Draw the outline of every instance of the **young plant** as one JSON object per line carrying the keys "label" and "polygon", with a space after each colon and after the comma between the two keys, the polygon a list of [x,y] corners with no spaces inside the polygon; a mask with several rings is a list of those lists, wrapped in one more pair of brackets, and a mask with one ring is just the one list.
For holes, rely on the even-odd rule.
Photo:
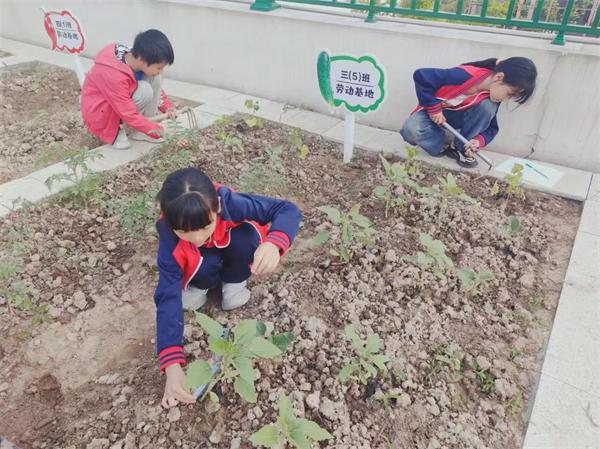
{"label": "young plant", "polygon": [[409,176],[413,177],[420,173],[421,166],[421,162],[416,159],[419,151],[416,146],[410,145],[406,147],[407,151],[407,160],[405,164],[406,168],[406,172],[407,172]]}
{"label": "young plant", "polygon": [[523,199],[525,195],[523,190],[520,186],[522,179],[524,166],[516,162],[511,169],[511,174],[506,175],[504,179],[507,181],[506,193],[508,196],[512,196]]}
{"label": "young plant", "polygon": [[208,346],[218,367],[215,377],[213,368],[209,362],[204,360],[198,360],[190,364],[187,371],[187,387],[194,389],[205,386],[200,402],[208,395],[212,401],[218,402],[218,398],[212,390],[221,380],[233,380],[235,392],[247,402],[255,403],[257,399],[257,394],[254,383],[255,377],[253,363],[255,359],[262,358],[272,359],[281,356],[294,339],[293,333],[286,333],[265,337],[266,326],[263,322],[252,319],[240,321],[229,333],[216,321],[202,313],[196,313],[196,321],[208,335]]}
{"label": "young plant", "polygon": [[398,162],[390,163],[380,154],[380,159],[386,175],[386,181],[384,185],[378,186],[373,191],[376,197],[384,199],[385,203],[385,216],[387,219],[390,209],[400,210],[406,203],[406,196],[404,192],[405,187],[409,187],[414,189],[418,189],[418,184],[411,180],[405,165]]}
{"label": "young plant", "polygon": [[45,183],[50,191],[56,182],[65,181],[75,184],[73,186],[61,191],[57,195],[58,201],[65,201],[68,207],[83,207],[87,208],[90,203],[98,201],[103,197],[100,187],[102,180],[102,175],[99,173],[94,173],[87,164],[103,156],[99,154],[83,150],[63,161],[69,171],[63,173],[59,173],[51,176],[46,179]]}
{"label": "young plant", "polygon": [[522,232],[523,228],[521,221],[515,216],[511,216],[508,218],[508,222],[505,232],[506,230],[506,235],[511,239],[515,237],[521,232]]}
{"label": "young plant", "polygon": [[[351,246],[357,240],[370,245],[373,228],[370,220],[359,212],[360,205],[356,204],[350,209],[348,213],[344,213],[335,207],[327,206],[321,206],[316,208],[326,214],[331,222],[335,225],[339,227],[339,242],[337,250],[332,248],[330,252],[334,257],[339,257],[342,262],[348,263],[352,257]],[[313,244],[320,245],[328,241],[332,237],[328,231],[321,231],[313,240]]]}
{"label": "young plant", "polygon": [[288,138],[288,143],[290,151],[297,151],[299,158],[303,160],[308,155],[310,151],[308,145],[303,142],[301,135],[301,130],[298,128],[294,128]]}
{"label": "young plant", "polygon": [[192,151],[185,149],[179,151],[175,153],[166,152],[164,149],[161,149],[152,156],[156,172],[156,179],[162,180],[168,176],[172,171],[190,166],[194,158]]}
{"label": "young plant", "polygon": [[251,160],[249,166],[241,175],[240,186],[243,191],[263,193],[276,193],[284,189],[287,184],[285,177],[285,169],[281,155],[284,151],[284,147],[280,145],[269,149],[264,150],[262,155]]}
{"label": "young plant", "polygon": [[465,193],[464,189],[457,185],[454,176],[449,172],[448,172],[445,179],[442,177],[438,177],[440,184],[442,196],[444,198],[456,198],[471,204],[477,204],[476,200]]}
{"label": "young plant", "polygon": [[485,284],[495,278],[489,269],[483,269],[478,272],[476,272],[468,268],[464,268],[459,270],[457,274],[462,283],[463,287],[470,292],[472,297],[476,297],[485,290]]}
{"label": "young plant", "polygon": [[5,298],[9,307],[13,306],[21,310],[30,310],[32,307],[32,302],[29,296],[29,288],[25,282],[13,280],[14,275],[24,272],[24,268],[19,260],[10,256],[4,257],[0,260],[0,296]]}
{"label": "young plant", "polygon": [[385,375],[388,371],[386,364],[390,361],[389,357],[379,353],[382,343],[380,337],[376,334],[369,335],[364,342],[351,325],[347,325],[344,329],[345,335],[351,342],[355,355],[342,369],[339,374],[339,380],[344,383],[353,378],[365,386],[370,378],[376,378],[379,370]]}
{"label": "young plant", "polygon": [[415,262],[424,269],[431,267],[433,268],[433,274],[441,280],[446,280],[446,276],[443,273],[445,269],[453,269],[454,265],[452,260],[445,254],[446,248],[442,241],[434,239],[429,234],[419,231],[419,238],[421,245],[425,248],[425,252],[419,251],[413,256],[406,257],[406,261]]}
{"label": "young plant", "polygon": [[310,449],[315,441],[320,441],[334,438],[331,434],[316,423],[309,420],[296,417],[290,400],[281,390],[279,393],[279,415],[276,422],[271,424],[266,425],[249,437],[249,441],[256,446],[264,446],[268,448],[280,449],[284,449],[290,445],[299,449]]}
{"label": "young plant", "polygon": [[156,202],[157,189],[151,189],[131,198],[127,197],[114,200],[107,203],[107,212],[111,215],[117,216],[122,226],[128,234],[133,236],[142,235],[153,228],[155,222],[158,216],[158,210]]}
{"label": "young plant", "polygon": [[485,394],[488,395],[493,391],[494,387],[494,382],[495,380],[493,376],[490,372],[489,368],[484,369],[480,367],[475,359],[473,359],[471,364],[471,368],[475,371],[475,374],[481,385],[480,387],[480,391]]}
{"label": "young plant", "polygon": [[262,118],[256,116],[256,113],[260,108],[258,101],[254,101],[250,99],[247,99],[244,104],[245,107],[248,111],[249,116],[245,117],[244,121],[249,128],[259,128],[259,129],[264,127],[264,122]]}

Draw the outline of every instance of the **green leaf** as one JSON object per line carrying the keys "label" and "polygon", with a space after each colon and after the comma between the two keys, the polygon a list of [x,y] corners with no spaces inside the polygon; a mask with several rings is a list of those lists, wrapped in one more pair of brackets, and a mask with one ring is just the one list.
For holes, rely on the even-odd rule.
{"label": "green leaf", "polygon": [[220,402],[219,399],[219,398],[213,391],[209,391],[208,396],[210,401],[217,404]]}
{"label": "green leaf", "polygon": [[367,337],[366,346],[366,350],[371,353],[375,353],[379,351],[382,343],[380,337],[376,334],[372,334],[374,335],[370,335]]}
{"label": "green leaf", "polygon": [[493,274],[489,270],[485,269],[487,270],[482,270],[479,274],[479,276],[480,280],[485,281],[493,280],[494,278]]}
{"label": "green leaf", "polygon": [[303,429],[299,428],[300,429],[293,430],[290,434],[290,441],[295,448],[299,449],[311,449],[310,441],[308,439]]}
{"label": "green leaf", "polygon": [[357,368],[356,364],[353,364],[349,363],[342,368],[338,376],[340,382],[345,383],[348,381],[348,380],[352,375],[356,369]]}
{"label": "green leaf", "polygon": [[364,346],[362,341],[359,335],[357,334],[352,325],[346,325],[344,329],[344,331],[345,335],[349,338],[353,346],[356,350],[363,350]]}
{"label": "green leaf", "polygon": [[347,244],[349,244],[352,240],[352,228],[350,224],[351,223],[345,222],[342,225],[342,240]]}
{"label": "green leaf", "polygon": [[269,336],[269,341],[279,348],[282,353],[286,351],[293,342],[295,338],[294,334],[290,332]]}
{"label": "green leaf", "polygon": [[310,151],[308,145],[304,144],[300,147],[299,152],[299,156],[302,160],[306,158]]}
{"label": "green leaf", "polygon": [[352,217],[354,222],[354,223],[363,228],[367,228],[371,226],[371,224],[370,220],[366,217],[360,214],[358,214]]}
{"label": "green leaf", "polygon": [[237,324],[233,330],[234,336],[234,343],[237,345],[245,345],[258,335],[258,322],[254,318],[249,320],[244,320]]}
{"label": "green leaf", "polygon": [[386,365],[390,360],[389,356],[378,354],[371,357],[371,361],[382,371],[387,371],[387,367]]}
{"label": "green leaf", "polygon": [[361,359],[360,364],[365,371],[371,376],[369,377],[376,377],[377,373],[377,369],[372,363],[362,360]]}
{"label": "green leaf", "polygon": [[464,285],[467,285],[471,283],[475,278],[475,273],[471,270],[467,268],[465,268],[458,271],[457,274],[459,278]]}
{"label": "green leaf", "polygon": [[262,321],[258,321],[257,324],[257,331],[259,336],[264,336],[266,332],[267,328],[265,323]]}
{"label": "green leaf", "polygon": [[255,337],[248,345],[246,349],[250,352],[258,357],[267,358],[274,358],[282,354],[282,352],[279,348],[269,341],[262,337]]}
{"label": "green leaf", "polygon": [[211,381],[213,377],[213,373],[210,365],[206,361],[202,360],[198,360],[191,363],[188,367],[186,375],[186,387],[194,389],[207,384]]}
{"label": "green leaf", "polygon": [[217,338],[209,337],[208,341],[209,345],[209,349],[215,354],[219,356],[227,356],[238,352],[238,350],[230,341]]}
{"label": "green leaf", "polygon": [[237,357],[233,359],[233,364],[238,371],[241,377],[249,383],[253,383],[255,379],[255,374],[253,369],[251,360],[246,357]]}
{"label": "green leaf", "polygon": [[280,390],[279,395],[280,395],[279,400],[279,415],[283,420],[283,421],[289,425],[295,420],[295,416],[291,402],[282,390]]}
{"label": "green leaf", "polygon": [[270,448],[281,447],[281,443],[277,427],[273,424],[268,424],[263,427],[249,437],[249,440],[252,444],[264,446]]}
{"label": "green leaf", "polygon": [[239,395],[241,397],[246,401],[252,403],[256,403],[257,399],[257,393],[253,382],[249,382],[240,376],[235,379],[234,384],[234,389]]}
{"label": "green leaf", "polygon": [[318,210],[327,214],[328,218],[335,224],[339,224],[342,220],[342,216],[340,211],[337,208],[329,206],[321,206],[316,208],[318,209]]}
{"label": "green leaf", "polygon": [[308,437],[314,440],[319,441],[333,438],[333,436],[326,430],[321,427],[316,423],[312,421],[305,419],[299,419],[302,429]]}
{"label": "green leaf", "polygon": [[212,337],[221,338],[223,333],[223,327],[216,321],[211,318],[207,315],[196,311],[196,320],[199,325]]}
{"label": "green leaf", "polygon": [[313,245],[318,246],[323,244],[329,240],[330,238],[330,233],[327,231],[321,231],[313,238],[312,243]]}
{"label": "green leaf", "polygon": [[386,186],[377,186],[374,190],[373,192],[376,197],[381,198],[385,197],[387,193],[388,189]]}

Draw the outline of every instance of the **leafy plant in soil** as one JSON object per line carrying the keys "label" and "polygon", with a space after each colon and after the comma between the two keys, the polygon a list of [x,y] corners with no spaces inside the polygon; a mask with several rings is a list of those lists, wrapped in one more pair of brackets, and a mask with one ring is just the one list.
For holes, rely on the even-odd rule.
{"label": "leafy plant in soil", "polygon": [[433,384],[434,378],[440,371],[445,364],[452,372],[462,371],[462,362],[464,355],[459,345],[455,343],[449,343],[446,347],[438,346],[434,351],[434,358],[428,362],[427,379],[429,384]]}
{"label": "leafy plant in soil", "polygon": [[423,270],[432,267],[433,274],[441,280],[447,280],[443,272],[447,269],[453,269],[454,267],[453,261],[446,255],[446,248],[442,241],[434,239],[429,234],[419,231],[419,238],[420,242],[425,249],[425,252],[419,251],[413,256],[409,256],[405,257],[405,260],[417,263]]}
{"label": "leafy plant in soil", "polygon": [[288,137],[288,146],[291,151],[297,151],[299,158],[303,160],[308,155],[310,151],[308,146],[302,139],[301,134],[301,130],[298,128],[294,128]]}
{"label": "leafy plant in soil", "polygon": [[102,182],[102,175],[99,173],[95,173],[89,168],[88,163],[103,157],[99,154],[83,150],[63,161],[69,171],[50,176],[44,181],[49,190],[56,182],[65,181],[75,184],[73,186],[61,191],[57,195],[57,199],[62,202],[68,207],[83,207],[87,208],[90,203],[102,201],[103,196],[100,186]]}
{"label": "leafy plant in soil", "polygon": [[407,151],[407,160],[405,164],[406,168],[406,172],[412,177],[414,177],[420,173],[421,166],[421,162],[415,159],[419,152],[418,147],[410,145],[406,147]]}
{"label": "leafy plant in soil", "polygon": [[475,298],[484,291],[486,283],[494,279],[493,275],[489,269],[483,269],[477,272],[468,268],[460,269],[457,274],[462,283],[464,289],[471,293],[471,297]]}
{"label": "leafy plant in soil", "polygon": [[511,174],[507,174],[504,179],[507,181],[506,192],[507,196],[513,196],[522,199],[525,195],[523,190],[520,186],[522,179],[524,166],[516,162],[511,169]]}
{"label": "leafy plant in soil", "polygon": [[128,234],[133,236],[145,234],[147,231],[152,229],[158,216],[158,210],[156,202],[156,197],[158,190],[153,188],[131,198],[120,198],[107,202],[106,207],[108,214],[117,216],[122,226]]}
{"label": "leafy plant in soil", "polygon": [[457,185],[454,177],[451,173],[447,173],[446,178],[438,177],[438,181],[440,182],[441,199],[439,207],[438,220],[438,224],[441,224],[445,216],[448,202],[449,199],[455,198],[471,204],[477,204],[477,201],[465,193],[461,187]]}
{"label": "leafy plant in soil", "polygon": [[522,232],[523,228],[522,224],[518,217],[514,216],[510,216],[508,219],[508,223],[506,228],[505,231],[507,236],[512,239]]}
{"label": "leafy plant in soil", "polygon": [[285,169],[281,155],[285,149],[282,145],[264,150],[261,155],[251,160],[247,169],[241,174],[240,187],[242,191],[261,193],[277,193],[283,190],[287,185],[285,177]]}
{"label": "leafy plant in soil", "polygon": [[363,341],[350,324],[344,327],[344,333],[351,343],[356,356],[351,358],[341,370],[339,374],[339,380],[344,383],[351,379],[356,380],[365,386],[370,378],[376,378],[379,370],[385,375],[388,371],[386,364],[390,361],[389,357],[379,353],[382,343],[380,337],[376,334],[372,334],[367,337],[366,341]]}
{"label": "leafy plant in soil", "polygon": [[262,118],[256,116],[256,112],[260,109],[259,102],[251,100],[252,99],[247,99],[244,103],[245,108],[249,111],[249,116],[245,117],[244,121],[249,128],[257,128],[259,129],[264,127],[264,122]]}
{"label": "leafy plant in soil", "polygon": [[480,391],[485,394],[488,395],[493,391],[495,378],[493,376],[490,372],[489,368],[484,369],[479,366],[475,358],[474,357],[471,363],[471,367],[475,372],[476,377],[480,383]]}
{"label": "leafy plant in soil", "polygon": [[29,297],[29,287],[22,281],[13,282],[13,275],[24,272],[24,268],[21,264],[19,260],[12,257],[3,257],[0,261],[0,296],[6,299],[9,306],[13,306],[22,310],[27,310],[31,309],[32,305],[31,299]]}
{"label": "leafy plant in soil", "polygon": [[[196,313],[196,321],[208,335],[208,347],[213,356],[213,364],[203,360],[194,361],[189,366],[187,372],[187,387],[194,389],[207,385],[200,399],[200,402],[208,395],[212,401],[218,402],[218,397],[212,390],[221,381],[233,381],[234,391],[247,402],[255,403],[257,399],[257,394],[254,383],[255,375],[253,364],[254,360],[261,358],[271,359],[281,356],[294,339],[293,333],[286,333],[265,337],[266,329],[265,323],[252,319],[240,321],[229,333],[216,321],[202,313]],[[212,369],[218,365],[218,369]]]}
{"label": "leafy plant in soil", "polygon": [[290,400],[281,390],[279,393],[279,415],[275,423],[266,425],[249,437],[249,441],[256,446],[263,446],[276,449],[284,449],[289,445],[299,449],[310,449],[315,441],[321,441],[333,438],[331,434],[316,423],[309,420],[296,417]]}
{"label": "leafy plant in soil", "polygon": [[[339,227],[339,242],[337,250],[331,248],[330,253],[337,258],[338,256],[343,263],[347,263],[351,260],[352,256],[351,248],[353,243],[358,240],[366,244],[370,244],[373,230],[371,220],[359,213],[360,205],[356,204],[346,214],[333,206],[321,206],[316,208],[326,214],[331,222],[335,225]],[[324,244],[331,238],[331,234],[327,231],[322,231],[317,234],[313,240],[313,244],[318,245]]]}

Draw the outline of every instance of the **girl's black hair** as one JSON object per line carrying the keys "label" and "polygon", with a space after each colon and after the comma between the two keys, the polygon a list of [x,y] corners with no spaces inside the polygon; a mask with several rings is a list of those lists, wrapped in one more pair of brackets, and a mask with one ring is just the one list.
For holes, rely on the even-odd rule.
{"label": "girl's black hair", "polygon": [[174,62],[174,52],[171,44],[165,34],[158,30],[154,29],[149,29],[149,30],[139,33],[135,38],[131,52],[135,57],[139,57],[145,61],[148,65],[165,63],[171,66]]}
{"label": "girl's black hair", "polygon": [[211,212],[216,214],[219,209],[218,195],[213,183],[207,175],[197,168],[184,168],[176,171],[167,176],[158,195],[161,210],[171,229],[186,232],[194,231],[208,226],[211,222]]}
{"label": "girl's black hair", "polygon": [[537,70],[535,64],[530,59],[523,57],[513,57],[499,61],[495,58],[491,58],[480,61],[471,62],[463,64],[478,67],[490,69],[495,73],[504,73],[503,83],[516,87],[519,90],[514,99],[518,104],[524,104],[530,98],[534,91],[537,77]]}

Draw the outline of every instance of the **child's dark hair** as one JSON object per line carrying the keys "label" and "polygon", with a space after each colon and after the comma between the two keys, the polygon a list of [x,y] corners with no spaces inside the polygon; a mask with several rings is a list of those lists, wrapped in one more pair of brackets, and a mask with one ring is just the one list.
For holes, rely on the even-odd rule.
{"label": "child's dark hair", "polygon": [[149,65],[159,63],[166,63],[170,65],[174,64],[174,52],[170,42],[164,33],[155,29],[149,29],[149,30],[139,33],[135,38],[131,52],[133,56],[141,58]]}
{"label": "child's dark hair", "polygon": [[495,73],[501,72],[504,74],[503,83],[516,87],[519,91],[514,99],[517,103],[522,104],[526,102],[534,92],[537,75],[537,70],[535,64],[530,59],[523,57],[513,57],[499,61],[495,58],[492,58],[480,61],[471,62],[463,64],[473,66],[490,69]]}
{"label": "child's dark hair", "polygon": [[217,213],[219,209],[218,195],[213,183],[207,175],[197,168],[184,168],[176,171],[167,176],[158,195],[161,210],[164,218],[173,230],[180,230],[186,232],[202,229],[211,223],[211,213]]}

